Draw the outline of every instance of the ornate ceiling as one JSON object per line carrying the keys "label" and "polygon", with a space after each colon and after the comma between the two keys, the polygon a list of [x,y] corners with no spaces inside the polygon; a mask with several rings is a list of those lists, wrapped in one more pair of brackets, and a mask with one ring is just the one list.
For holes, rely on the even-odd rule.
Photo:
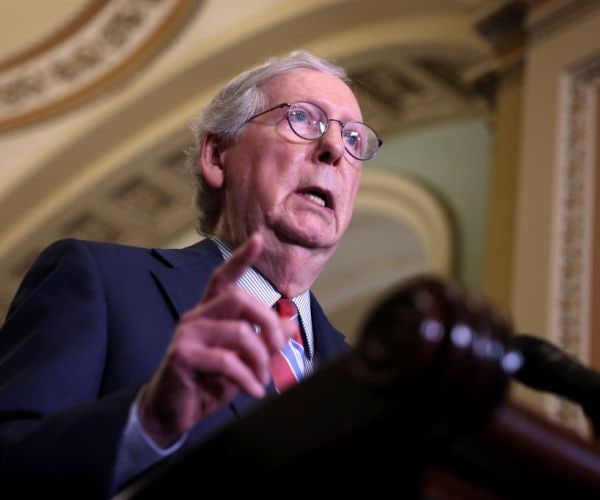
{"label": "ornate ceiling", "polygon": [[197,2],[189,0],[81,0],[67,2],[69,9],[49,9],[50,4],[45,2],[47,17],[29,25],[18,19],[28,19],[26,8],[34,5],[12,6],[14,19],[24,29],[12,35],[4,46],[0,61],[0,131],[9,130],[22,125],[35,123],[42,119],[64,111],[110,88],[111,84],[130,76],[159,51],[192,15]]}
{"label": "ornate ceiling", "polygon": [[[492,61],[491,51],[473,28],[493,2],[474,0],[407,0],[402,2],[330,0],[304,2],[224,0],[200,2],[189,0],[60,0],[44,15],[30,16],[16,8],[10,20],[18,25],[0,55],[0,258],[0,309],[5,309],[26,268],[41,249],[57,238],[68,236],[149,246],[166,245],[185,240],[194,224],[189,180],[182,166],[182,153],[190,139],[185,126],[220,84],[244,68],[272,54],[306,47],[346,65],[357,84],[367,120],[385,137],[432,122],[467,116],[486,116],[485,102],[471,90],[473,78]],[[20,2],[25,11],[33,6]]]}

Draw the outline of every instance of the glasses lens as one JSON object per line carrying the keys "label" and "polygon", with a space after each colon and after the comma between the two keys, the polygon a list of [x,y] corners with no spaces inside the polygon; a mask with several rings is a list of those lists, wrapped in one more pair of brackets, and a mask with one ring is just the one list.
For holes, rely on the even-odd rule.
{"label": "glasses lens", "polygon": [[344,125],[343,132],[343,138],[346,149],[352,156],[360,160],[367,160],[372,158],[377,152],[379,148],[379,139],[374,130],[364,123],[358,122],[349,122]]}
{"label": "glasses lens", "polygon": [[[307,102],[298,102],[290,105],[288,112],[288,119],[290,126],[295,133],[302,138],[309,140],[314,140],[320,138],[327,129],[328,122],[328,118],[325,112],[317,105]],[[370,160],[377,152],[380,145],[380,141],[375,131],[367,125],[361,122],[350,121],[344,124],[342,132],[343,139],[346,149],[350,155],[359,160]]]}
{"label": "glasses lens", "polygon": [[288,112],[288,121],[293,131],[299,136],[305,139],[312,140],[319,138],[323,134],[327,127],[327,117],[324,112],[318,106],[305,102],[299,102],[291,105]]}

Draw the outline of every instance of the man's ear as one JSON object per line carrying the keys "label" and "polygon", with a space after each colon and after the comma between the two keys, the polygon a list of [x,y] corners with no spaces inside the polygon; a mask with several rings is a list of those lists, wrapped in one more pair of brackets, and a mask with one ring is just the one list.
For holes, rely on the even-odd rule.
{"label": "man's ear", "polygon": [[220,142],[214,134],[207,133],[203,138],[201,146],[201,151],[198,165],[205,180],[209,186],[216,189],[220,189],[224,183],[224,172],[223,157]]}

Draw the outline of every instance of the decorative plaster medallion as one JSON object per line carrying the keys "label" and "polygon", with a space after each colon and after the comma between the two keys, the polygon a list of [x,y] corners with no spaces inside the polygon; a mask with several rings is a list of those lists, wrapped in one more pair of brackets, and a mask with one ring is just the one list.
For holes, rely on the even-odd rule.
{"label": "decorative plaster medallion", "polygon": [[98,94],[112,84],[130,74],[159,49],[190,16],[190,11],[198,6],[199,2],[194,0],[110,0],[100,8],[96,7],[92,14],[78,18],[79,26],[69,26],[69,35],[61,38],[59,43],[49,43],[45,50],[37,50],[28,56],[0,67],[0,131],[30,123],[62,111]]}

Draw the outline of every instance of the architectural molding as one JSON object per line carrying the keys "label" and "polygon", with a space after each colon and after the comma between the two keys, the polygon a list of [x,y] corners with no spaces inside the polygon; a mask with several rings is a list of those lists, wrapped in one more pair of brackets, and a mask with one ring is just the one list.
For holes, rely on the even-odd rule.
{"label": "architectural molding", "polygon": [[422,243],[429,272],[449,275],[452,270],[454,254],[454,238],[452,232],[452,226],[448,212],[439,199],[431,192],[419,184],[406,177],[387,170],[365,170],[361,187],[355,203],[357,211],[372,211],[396,221],[400,224],[410,226]]}
{"label": "architectural molding", "polygon": [[164,45],[164,41],[174,34],[198,3],[193,0],[115,0],[108,2],[96,3],[76,20],[78,27],[68,25],[64,35],[60,33],[43,47],[37,47],[0,66],[0,132],[19,126],[35,122],[83,102],[130,74]]}
{"label": "architectural molding", "polygon": [[563,31],[571,27],[586,17],[600,10],[600,3],[596,0],[549,0],[544,2],[536,2],[529,8],[527,20],[528,45],[533,46],[541,43],[556,36],[558,32]]}
{"label": "architectural molding", "polygon": [[[557,171],[556,207],[555,254],[551,270],[553,287],[550,314],[550,338],[566,351],[584,362],[588,362],[591,309],[594,213],[594,197],[595,171],[594,156],[597,124],[595,114],[597,94],[600,87],[600,53],[570,70],[563,83],[559,163]],[[550,398],[549,409],[552,417],[564,425],[585,431],[587,425],[578,408],[562,400]]]}
{"label": "architectural molding", "polygon": [[81,27],[87,25],[90,20],[96,16],[100,10],[104,8],[112,0],[87,0],[84,8],[57,31],[50,34],[31,46],[28,46],[18,51],[10,56],[0,60],[0,72],[6,71],[9,68],[24,64],[46,53],[51,49],[64,42],[71,36],[79,31]]}

